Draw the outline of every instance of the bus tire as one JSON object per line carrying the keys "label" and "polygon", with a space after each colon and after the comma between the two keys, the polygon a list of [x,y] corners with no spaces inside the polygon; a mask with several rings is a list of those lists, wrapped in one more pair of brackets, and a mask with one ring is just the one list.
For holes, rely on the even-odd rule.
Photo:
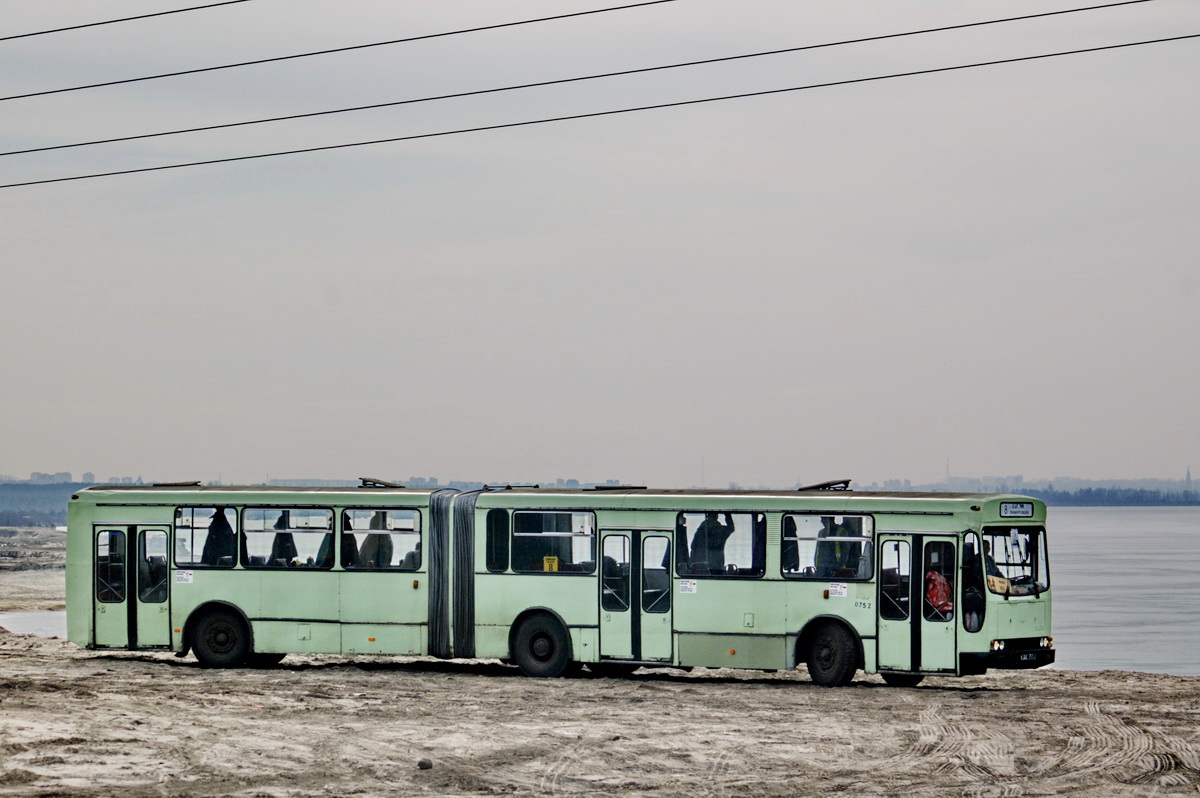
{"label": "bus tire", "polygon": [[192,636],[192,648],[201,666],[212,668],[228,668],[239,667],[245,664],[250,653],[249,632],[240,617],[233,610],[215,609],[207,612],[197,621]]}
{"label": "bus tire", "polygon": [[570,639],[566,631],[558,621],[548,615],[535,615],[521,622],[514,635],[513,650],[513,659],[525,675],[539,677],[558,677],[568,673],[571,663]]}
{"label": "bus tire", "polygon": [[916,674],[886,673],[880,673],[886,684],[893,687],[915,687],[924,679],[924,675]]}
{"label": "bus tire", "polygon": [[846,628],[836,623],[827,623],[818,628],[812,635],[808,649],[807,664],[810,676],[815,684],[828,687],[849,685],[857,669],[857,649],[852,635]]}

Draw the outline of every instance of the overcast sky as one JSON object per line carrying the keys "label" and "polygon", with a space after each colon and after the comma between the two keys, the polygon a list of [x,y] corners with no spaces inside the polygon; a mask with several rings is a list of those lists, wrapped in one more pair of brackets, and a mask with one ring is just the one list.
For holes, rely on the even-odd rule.
{"label": "overcast sky", "polygon": [[[1119,50],[659,110],[219,165],[0,190],[0,474],[47,471],[247,482],[276,477],[615,480],[657,486],[787,485],[833,478],[938,480],[944,473],[1106,478],[1177,477],[1200,462],[1200,38]],[[436,95],[886,34],[1086,5],[1013,0],[972,2],[681,0],[641,8],[198,75],[0,102],[3,151]],[[1199,33],[1200,2],[1156,0],[1137,5],[691,68],[221,131],[0,158],[0,184],[378,139],[803,85]],[[0,43],[1,96],[468,28],[606,6],[606,2],[509,2],[253,0],[235,5]],[[204,0],[4,0],[3,36],[199,4]]]}

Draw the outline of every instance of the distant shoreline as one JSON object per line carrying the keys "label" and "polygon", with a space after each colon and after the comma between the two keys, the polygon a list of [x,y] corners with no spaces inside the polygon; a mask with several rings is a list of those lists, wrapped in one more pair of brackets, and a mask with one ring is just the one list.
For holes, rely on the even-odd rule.
{"label": "distant shoreline", "polygon": [[[90,483],[33,484],[22,482],[0,483],[0,527],[53,527],[65,525],[67,521],[67,503],[73,494],[90,487],[104,487]],[[1027,488],[1019,486],[1006,491],[1043,500],[1051,507],[1177,507],[1200,506],[1200,490],[1168,491],[1157,489],[1122,487],[1087,487],[1070,490]],[[856,490],[884,490],[903,493],[928,491],[939,492],[947,491],[944,485],[907,485],[903,488],[855,485]],[[969,490],[957,492],[982,492]]]}

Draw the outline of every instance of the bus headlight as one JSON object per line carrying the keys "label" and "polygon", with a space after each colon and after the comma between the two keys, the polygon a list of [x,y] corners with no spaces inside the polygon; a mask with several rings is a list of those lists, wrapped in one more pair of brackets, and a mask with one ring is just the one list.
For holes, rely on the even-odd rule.
{"label": "bus headlight", "polygon": [[1040,639],[1039,643],[1042,648],[1048,649],[1053,647],[1053,637],[1045,637]]}
{"label": "bus headlight", "polygon": [[1001,640],[991,640],[991,651],[1000,651],[1004,650],[1005,646],[1005,641]]}

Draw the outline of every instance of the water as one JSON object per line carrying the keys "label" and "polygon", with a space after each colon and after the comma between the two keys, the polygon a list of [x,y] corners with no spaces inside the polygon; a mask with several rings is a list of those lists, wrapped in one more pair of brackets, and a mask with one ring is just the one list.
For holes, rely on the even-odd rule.
{"label": "water", "polygon": [[62,611],[30,611],[26,612],[10,612],[0,613],[0,627],[17,634],[30,634],[42,637],[56,637],[65,639],[67,635],[66,613]]}
{"label": "water", "polygon": [[[1050,564],[1054,606],[1053,626],[1057,656],[1056,668],[1082,670],[1117,669],[1200,676],[1200,507],[1106,507],[1090,508],[1054,507],[1049,510]],[[0,612],[0,626],[18,633],[66,638],[66,621],[64,612]]]}
{"label": "water", "polygon": [[1058,668],[1087,670],[1108,669],[1132,670],[1200,676],[1200,507],[1104,507],[1092,508],[1049,508],[1050,566],[1053,595],[1053,625]]}

